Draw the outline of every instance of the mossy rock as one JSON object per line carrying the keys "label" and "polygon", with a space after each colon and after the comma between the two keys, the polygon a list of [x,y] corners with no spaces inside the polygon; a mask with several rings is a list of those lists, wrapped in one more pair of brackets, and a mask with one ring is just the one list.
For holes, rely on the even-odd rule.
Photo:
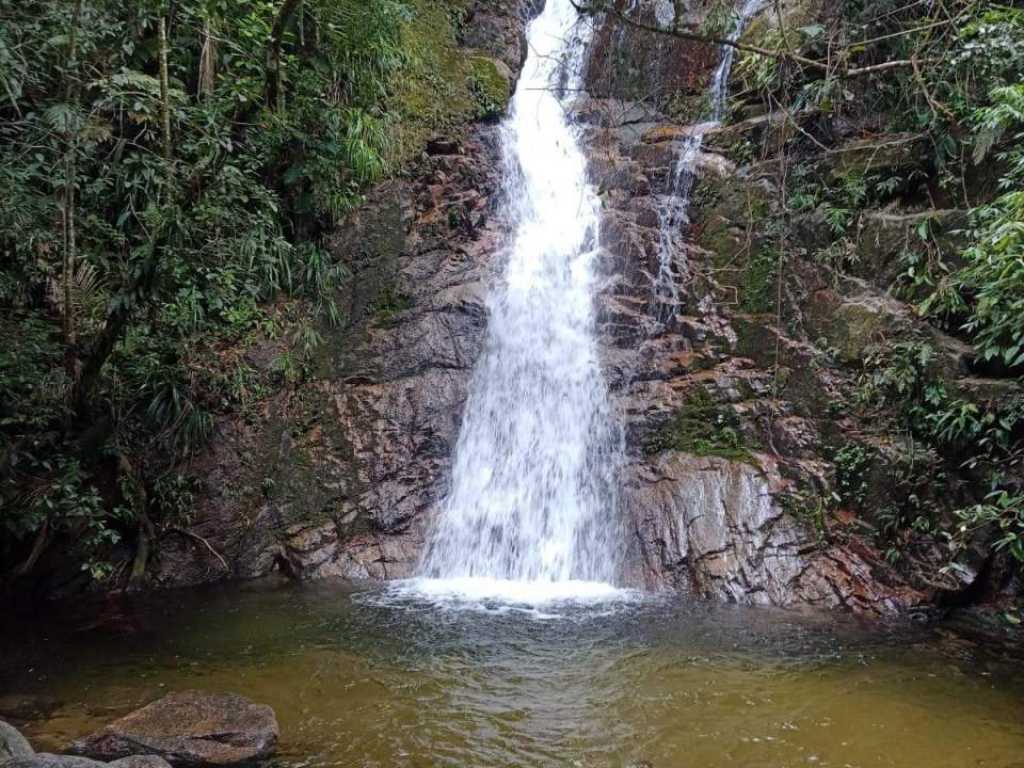
{"label": "mossy rock", "polygon": [[907,133],[897,133],[850,141],[829,152],[823,159],[832,181],[841,181],[852,176],[866,177],[871,174],[889,174],[921,168],[926,162],[928,155],[927,138],[919,134]]}
{"label": "mossy rock", "polygon": [[470,76],[470,85],[476,105],[477,116],[483,119],[500,117],[506,113],[513,90],[513,76],[507,65],[502,61],[482,55],[475,55],[469,58]]}
{"label": "mossy rock", "polygon": [[757,464],[750,447],[746,443],[739,419],[731,408],[718,405],[706,389],[700,388],[693,393],[679,409],[659,428],[648,442],[646,448],[649,455],[667,451],[675,451],[700,456],[715,456],[730,460]]}
{"label": "mossy rock", "polygon": [[737,335],[733,352],[735,356],[748,358],[762,369],[776,371],[777,398],[792,403],[794,415],[818,420],[833,403],[832,397],[821,385],[816,361],[805,345],[781,343],[777,332],[762,316],[737,314],[731,320],[731,325]]}
{"label": "mossy rock", "polygon": [[691,125],[701,122],[709,114],[711,107],[710,98],[708,93],[689,94],[685,93],[676,93],[668,101],[664,108],[665,113],[675,121],[685,125]]}
{"label": "mossy rock", "polygon": [[855,364],[863,360],[869,350],[884,340],[908,337],[912,331],[911,322],[902,306],[891,298],[879,295],[865,295],[854,298],[844,299],[831,291],[823,290],[813,295],[806,305],[805,319],[809,328],[820,338],[825,339],[840,361],[847,364]]}
{"label": "mossy rock", "polygon": [[357,481],[350,473],[351,447],[344,433],[334,419],[323,415],[333,413],[331,389],[323,386],[305,386],[289,404],[287,411],[274,413],[260,436],[257,479],[264,499],[275,510],[274,529],[281,531],[293,525],[315,525],[332,520],[347,495],[346,490]]}
{"label": "mossy rock", "polygon": [[390,111],[397,119],[394,127],[395,141],[389,160],[393,167],[399,167],[418,155],[430,137],[447,131],[475,117],[476,103],[472,92],[471,70],[465,50],[459,46],[457,23],[462,17],[465,4],[464,0],[409,0],[410,18],[402,27],[402,47],[414,64],[401,68],[401,73],[391,84]]}
{"label": "mossy rock", "polygon": [[851,270],[854,275],[869,280],[883,290],[888,290],[907,267],[900,261],[906,253],[923,251],[926,247],[935,248],[944,264],[956,266],[965,244],[964,233],[969,225],[966,212],[958,210],[929,210],[918,212],[905,212],[887,209],[867,212],[860,216],[856,244],[856,257]]}
{"label": "mossy rock", "polygon": [[818,21],[824,13],[824,0],[781,0],[777,3],[765,5],[761,12],[752,19],[740,39],[741,43],[754,46],[772,48],[780,25],[780,19],[787,33],[793,35],[793,43],[802,42],[799,30]]}

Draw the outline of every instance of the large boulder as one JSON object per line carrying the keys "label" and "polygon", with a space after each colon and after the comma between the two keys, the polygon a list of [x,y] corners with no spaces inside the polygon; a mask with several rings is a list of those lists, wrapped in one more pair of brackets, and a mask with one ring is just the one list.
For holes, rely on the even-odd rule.
{"label": "large boulder", "polygon": [[52,696],[31,694],[9,693],[0,695],[0,719],[7,719],[21,722],[47,718],[57,709],[61,706],[60,700]]}
{"label": "large boulder", "polygon": [[[269,706],[255,704],[244,697],[232,694],[212,694],[195,691],[185,691],[171,694],[133,713],[74,743],[69,752],[101,760],[113,760],[138,755],[158,755],[176,766],[229,766],[266,759],[275,751],[280,730],[274,712]],[[125,768],[143,768],[126,764]]]}
{"label": "large boulder", "polygon": [[53,754],[47,753],[40,753],[22,756],[2,763],[3,768],[103,768],[105,764],[85,757]]}
{"label": "large boulder", "polygon": [[918,169],[924,165],[928,156],[927,138],[920,134],[912,133],[883,134],[869,138],[852,140],[828,152],[821,160],[821,165],[829,170],[832,181],[839,181],[851,175],[864,177],[870,174],[889,174],[899,171],[907,171]]}
{"label": "large boulder", "polygon": [[34,751],[29,743],[19,731],[4,721],[0,721],[0,764],[13,759],[33,756]]}
{"label": "large boulder", "polygon": [[2,761],[4,768],[171,768],[167,761],[155,755],[136,755],[105,763],[85,757],[69,755],[61,755],[46,753],[39,753],[20,757],[7,761]]}
{"label": "large boulder", "polygon": [[134,755],[119,759],[106,764],[106,768],[171,768],[169,763],[163,758],[156,755]]}

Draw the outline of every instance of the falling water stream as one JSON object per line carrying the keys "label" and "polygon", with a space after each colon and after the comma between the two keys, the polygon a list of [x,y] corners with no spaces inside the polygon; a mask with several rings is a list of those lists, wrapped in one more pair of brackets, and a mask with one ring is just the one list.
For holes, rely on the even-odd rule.
{"label": "falling water stream", "polygon": [[[529,54],[503,133],[507,194],[517,225],[502,283],[491,294],[488,343],[474,376],[454,459],[451,491],[443,503],[426,550],[417,587],[425,591],[523,599],[607,597],[619,568],[615,481],[623,439],[610,413],[607,390],[598,359],[594,317],[595,260],[599,239],[600,203],[586,173],[586,159],[566,103],[578,91],[580,66],[588,29],[570,0],[551,0],[528,28]],[[673,175],[671,192],[660,206],[660,265],[654,292],[664,308],[673,306],[679,296],[671,261],[679,246],[678,231],[686,218],[695,162],[706,130],[722,120],[734,49],[724,45],[710,88],[710,121],[696,127],[683,143]],[[729,36],[734,41],[764,0],[746,0]]]}
{"label": "falling water stream", "polygon": [[[681,249],[681,230],[688,221],[691,193],[695,177],[696,164],[707,132],[719,125],[725,116],[728,93],[728,85],[736,50],[731,45],[721,45],[720,60],[708,90],[708,111],[705,121],[690,127],[688,134],[681,143],[671,179],[669,194],[664,197],[659,207],[659,270],[654,282],[654,295],[660,306],[659,319],[665,322],[674,314],[679,298],[678,282],[673,267],[674,257]],[[727,39],[732,42],[737,41],[751,19],[764,4],[764,0],[745,0],[739,9]]]}
{"label": "falling water stream", "polygon": [[578,75],[588,29],[569,0],[548,0],[545,9],[528,27],[529,55],[502,134],[506,165],[506,192],[517,226],[502,280],[489,297],[490,321],[486,348],[475,372],[454,459],[451,490],[440,511],[421,570],[432,581],[419,583],[422,589],[491,593],[512,598],[585,597],[609,593],[618,566],[614,479],[622,439],[609,407],[606,384],[599,365],[594,316],[595,261],[599,239],[599,199],[587,178],[585,157],[567,107],[579,87]]}
{"label": "falling water stream", "polygon": [[[517,225],[502,283],[491,294],[488,343],[474,376],[454,459],[451,491],[442,504],[426,550],[417,587],[423,591],[525,599],[606,596],[617,577],[622,536],[617,528],[615,480],[623,438],[610,413],[607,390],[598,359],[594,317],[595,260],[599,239],[600,200],[587,178],[585,157],[566,103],[577,91],[587,30],[570,0],[550,0],[528,29],[529,54],[503,133],[506,168],[506,191]],[[660,266],[654,293],[664,307],[673,307],[679,294],[671,263],[679,245],[678,232],[687,212],[695,162],[706,129],[722,120],[734,49],[724,45],[710,88],[710,121],[694,128],[681,147],[670,193],[660,207]],[[745,0],[729,38],[736,39],[763,0]]]}

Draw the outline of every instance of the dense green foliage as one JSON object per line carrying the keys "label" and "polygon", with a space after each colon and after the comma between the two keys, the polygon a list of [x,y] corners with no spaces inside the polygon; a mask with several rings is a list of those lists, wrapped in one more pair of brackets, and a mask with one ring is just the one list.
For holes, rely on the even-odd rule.
{"label": "dense green foliage", "polygon": [[[939,4],[905,3],[898,0],[861,0],[844,4],[828,23],[792,29],[775,27],[764,36],[779,55],[744,52],[738,71],[750,91],[758,92],[772,110],[783,108],[799,127],[786,142],[787,216],[818,215],[831,232],[830,244],[810,256],[842,278],[859,274],[857,236],[863,213],[895,204],[912,211],[956,208],[968,211],[969,230],[941,234],[923,217],[901,258],[903,272],[889,291],[916,304],[919,316],[974,347],[975,370],[1000,382],[1020,381],[1024,368],[1024,90],[1024,8],[969,0]],[[893,500],[872,514],[892,559],[900,558],[900,544],[914,532],[946,539],[956,552],[980,535],[1024,564],[1024,406],[1018,388],[1004,389],[1010,395],[980,397],[961,388],[941,363],[941,353],[924,333],[917,338],[880,340],[863,362],[856,407],[879,431],[906,437],[910,456],[892,469]],[[889,160],[883,149],[870,157],[866,167],[838,169],[820,161],[829,136],[816,131],[823,118],[858,126],[863,134],[898,135],[931,153]],[[871,469],[870,449],[847,445],[836,458],[839,502],[855,508],[865,503],[863,478]]]}
{"label": "dense green foliage", "polygon": [[[345,321],[334,298],[346,275],[345,264],[323,248],[323,235],[360,200],[362,190],[410,152],[440,114],[412,115],[415,100],[458,102],[469,81],[453,89],[444,78],[460,4],[386,0],[139,0],[0,0],[0,278],[0,330],[11,342],[0,350],[0,564],[16,556],[26,571],[55,536],[68,533],[88,566],[94,546],[150,525],[146,514],[162,507],[160,489],[176,483],[176,464],[205,444],[219,414],[241,411],[272,388],[302,375],[304,361],[322,341],[323,328]],[[256,339],[281,341],[286,350],[268,373],[249,364],[243,351]],[[124,484],[141,483],[143,494],[125,491]]]}

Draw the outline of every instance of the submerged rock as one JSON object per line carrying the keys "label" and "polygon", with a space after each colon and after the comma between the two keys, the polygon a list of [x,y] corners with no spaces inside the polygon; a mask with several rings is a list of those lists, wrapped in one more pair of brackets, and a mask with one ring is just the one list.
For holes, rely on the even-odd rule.
{"label": "submerged rock", "polygon": [[[232,694],[212,694],[195,691],[185,691],[169,695],[76,742],[70,751],[76,754],[103,760],[117,760],[117,768],[160,768],[153,764],[137,762],[148,758],[132,757],[137,755],[158,756],[177,766],[235,765],[265,759],[275,751],[280,729],[270,706],[256,704],[243,697]],[[90,768],[70,765],[66,768]]]}
{"label": "submerged rock", "polygon": [[60,706],[61,702],[54,697],[42,695],[18,694],[0,694],[0,718],[8,718],[19,721],[32,720],[48,716]]}
{"label": "submerged rock", "polygon": [[4,763],[10,760],[32,756],[35,752],[25,737],[14,727],[4,721],[0,721],[0,763]]}

